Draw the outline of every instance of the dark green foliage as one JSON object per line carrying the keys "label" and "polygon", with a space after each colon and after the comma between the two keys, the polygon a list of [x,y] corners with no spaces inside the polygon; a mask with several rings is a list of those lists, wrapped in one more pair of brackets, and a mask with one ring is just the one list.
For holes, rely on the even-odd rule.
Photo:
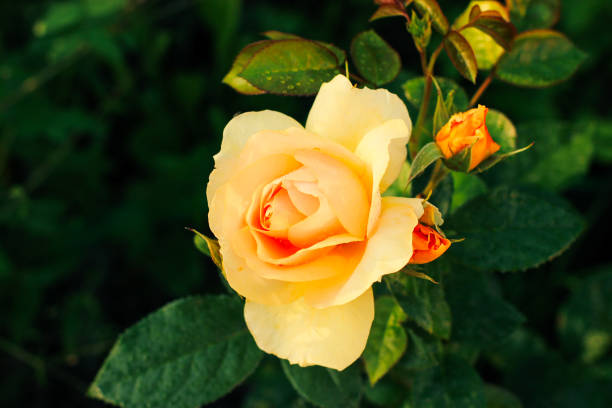
{"label": "dark green foliage", "polygon": [[375,316],[366,347],[363,354],[365,365],[371,384],[375,384],[380,378],[388,372],[391,368],[401,357],[405,351],[407,344],[407,336],[402,324],[406,319],[407,316],[394,298],[389,296],[381,296],[376,299],[375,306]]}
{"label": "dark green foliage", "polygon": [[455,341],[469,344],[476,347],[489,348],[501,347],[507,339],[519,326],[525,319],[514,306],[504,300],[496,289],[483,273],[474,271],[467,268],[452,264],[449,268],[446,278],[446,294],[452,315],[453,325],[451,338]]}
{"label": "dark green foliage", "polygon": [[535,267],[557,256],[567,249],[583,229],[583,221],[578,214],[559,198],[536,189],[499,187],[482,196],[477,197],[459,209],[450,219],[446,227],[461,234],[465,241],[452,246],[450,252],[453,258],[468,266],[482,270],[517,271]]}
{"label": "dark green foliage", "polygon": [[354,364],[342,371],[339,371],[318,366],[304,367],[289,364],[286,360],[281,360],[282,367],[287,377],[297,393],[310,402],[318,406],[325,408],[355,407],[359,405],[363,388],[360,370],[359,363]]}
{"label": "dark green foliage", "polygon": [[121,335],[89,389],[89,395],[110,403],[127,407],[165,407],[188,408],[211,402],[226,394],[255,370],[263,354],[256,346],[244,323],[242,310],[243,306],[241,299],[222,296],[191,297],[176,301],[151,314]]}
{"label": "dark green foliage", "polygon": [[414,379],[414,384],[410,401],[413,406],[418,407],[447,408],[485,408],[485,397],[483,384],[477,372],[465,361],[455,356],[449,355],[437,366],[419,373]]}
{"label": "dark green foliage", "polygon": [[399,74],[401,67],[401,60],[399,54],[392,48],[373,30],[368,30],[357,35],[353,40],[351,44],[351,54],[353,61],[359,72],[366,80],[378,87],[393,80]]}
{"label": "dark green foliage", "polygon": [[[400,272],[400,273],[387,276],[384,279],[389,290],[405,313],[408,319],[429,333],[441,338],[448,339],[450,334],[451,325],[449,308],[444,297],[443,286],[429,281],[405,274]],[[441,275],[436,272],[432,272],[430,276],[437,281],[441,281]]]}
{"label": "dark green foliage", "polygon": [[[236,0],[51,0],[35,2],[3,2],[0,6],[0,224],[0,370],[0,402],[3,407],[106,407],[106,403],[84,396],[120,333],[125,332],[119,350],[151,317],[128,330],[133,323],[172,300],[191,295],[226,293],[215,264],[194,248],[190,226],[208,235],[205,187],[225,124],[238,112],[273,108],[304,122],[313,99],[269,95],[243,96],[221,82],[242,48],[264,38],[293,44],[309,38],[306,48],[326,58],[314,71],[317,82],[344,71],[345,52],[356,34],[373,28],[401,57],[402,71],[388,86],[406,101],[414,125],[423,93],[424,78],[403,16],[366,22],[378,7],[370,1],[354,0],[313,4],[270,0],[251,2]],[[277,358],[269,355],[250,378],[211,407],[312,407],[310,402],[383,407],[470,406],[516,408],[519,400],[525,408],[612,407],[612,348],[610,340],[609,268],[607,216],[610,212],[612,148],[609,94],[612,7],[608,1],[515,0],[510,15],[520,35],[514,47],[501,61],[497,76],[479,102],[491,108],[487,123],[493,136],[511,135],[501,141],[503,150],[535,144],[530,150],[508,159],[478,176],[455,173],[443,180],[430,199],[440,206],[447,223],[441,227],[452,238],[469,238],[454,244],[445,261],[458,259],[443,273],[427,270],[441,285],[411,277],[405,288],[411,313],[402,324],[406,334],[406,352],[372,388],[367,385],[363,360],[341,373],[315,368],[287,379]],[[525,274],[498,274],[498,258],[470,258],[469,246],[493,245],[499,232],[497,223],[473,236],[475,224],[461,219],[476,208],[488,206],[500,185],[526,185],[560,194],[584,215],[584,231],[569,249],[551,262],[532,268],[553,254],[521,252],[522,245],[540,234],[529,231],[513,241],[512,268],[531,267]],[[241,324],[242,330],[235,340],[252,352],[217,390],[207,383],[177,398],[194,406],[229,390],[254,369],[259,353],[244,327],[240,302],[236,296],[229,316],[214,316],[220,328]],[[427,51],[430,56],[453,20],[469,2],[439,0],[441,17],[435,1],[413,1],[405,11],[425,17],[417,28],[426,39],[428,20],[434,29]],[[463,111],[477,88],[459,75],[449,59],[441,55],[434,71],[446,102],[452,89],[454,110]],[[551,212],[565,214],[537,246],[539,252],[576,234],[575,212],[551,197]],[[434,86],[420,142],[421,147],[431,141],[437,92]],[[192,310],[187,322],[172,332],[195,329],[209,313]],[[246,81],[235,83],[235,72],[225,81],[248,94],[264,93]],[[496,219],[507,217],[511,200],[498,200]],[[574,73],[572,80],[546,89],[514,88],[508,82],[528,87],[554,85]],[[432,166],[412,183],[423,188]],[[527,30],[553,29],[561,33],[539,36]],[[501,112],[516,125],[515,147],[512,127],[493,111]],[[256,52],[251,53],[234,68],[240,73]],[[119,390],[126,385],[105,383],[101,391]],[[542,196],[550,195],[529,189],[529,203]],[[300,57],[281,50],[284,61]],[[175,370],[168,384],[182,380]],[[360,74],[351,58],[349,72]],[[316,93],[315,85],[298,93]],[[288,88],[277,87],[273,92],[290,93]],[[389,294],[383,281],[379,295]],[[542,217],[526,226],[542,225]],[[146,352],[162,345],[151,342]],[[479,195],[487,198],[473,208]],[[531,61],[519,69],[517,61]]]}
{"label": "dark green foliage", "polygon": [[524,33],[516,37],[512,50],[502,56],[498,64],[498,77],[512,84],[521,86],[540,87],[549,86],[569,78],[586,58],[585,54],[574,46],[563,34],[548,30],[537,30]]}

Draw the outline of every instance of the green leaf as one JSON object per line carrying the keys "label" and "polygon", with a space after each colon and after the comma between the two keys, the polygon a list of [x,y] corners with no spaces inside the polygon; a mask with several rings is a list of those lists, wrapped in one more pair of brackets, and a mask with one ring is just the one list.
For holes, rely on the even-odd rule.
{"label": "green leaf", "polygon": [[575,47],[563,34],[549,30],[535,30],[523,33],[516,37],[512,50],[501,57],[498,64],[497,76],[501,79],[514,85],[530,87],[543,87],[550,86],[569,78],[586,58],[586,54]]}
{"label": "green leaf", "polygon": [[492,384],[485,384],[485,390],[486,408],[522,408],[522,405],[519,399],[513,394],[507,390]]}
{"label": "green leaf", "polygon": [[389,407],[397,407],[402,406],[404,391],[402,386],[394,381],[383,378],[383,379],[372,386],[367,386],[365,389],[364,396],[367,401],[376,406]]}
{"label": "green leaf", "polygon": [[320,366],[302,367],[290,364],[285,360],[281,360],[282,367],[288,379],[298,393],[300,395],[308,401],[318,406],[325,408],[329,408],[358,407],[363,389],[363,385],[358,364],[354,364],[342,371],[326,368]]}
{"label": "green leaf", "polygon": [[535,267],[559,255],[575,240],[583,228],[582,218],[562,199],[544,191],[526,188],[513,188],[502,186],[493,190],[484,196],[478,197],[463,206],[452,215],[444,228],[455,231],[466,240],[450,247],[449,253],[463,264],[482,270],[517,271]]}
{"label": "green leaf", "polygon": [[84,6],[90,16],[95,17],[104,17],[121,10],[126,6],[127,2],[126,0],[86,0]]}
{"label": "green leaf", "polygon": [[[454,22],[452,26],[456,30],[460,30],[461,33],[471,46],[474,52],[479,70],[487,70],[492,68],[505,51],[496,41],[500,41],[507,45],[511,42],[515,33],[509,34],[512,30],[505,21],[502,16],[507,16],[507,11],[503,3],[495,1],[471,1],[468,6],[464,11]],[[476,24],[481,26],[478,28],[470,25],[470,22],[474,22],[478,15],[494,17],[488,19],[486,18]],[[495,40],[489,33],[490,31],[495,37]]]}
{"label": "green leaf", "polygon": [[410,21],[407,25],[408,32],[412,35],[415,45],[419,51],[424,51],[427,47],[430,41],[431,37],[431,20],[428,14],[421,18],[418,17],[413,9]]}
{"label": "green leaf", "polygon": [[222,82],[230,86],[240,93],[251,95],[256,95],[265,93],[264,91],[255,87],[245,79],[238,75],[243,71],[247,64],[252,58],[254,54],[268,45],[269,41],[260,41],[248,45],[240,51],[233,64],[230,70],[223,79]]}
{"label": "green leaf", "polygon": [[410,189],[408,189],[409,183],[408,179],[410,174],[411,168],[410,164],[408,160],[403,162],[400,173],[396,179],[393,183],[383,194],[385,196],[390,196],[411,197]]}
{"label": "green leaf", "polygon": [[238,299],[222,295],[184,298],[167,305],[142,320],[121,335],[98,373],[88,392],[90,396],[112,404],[128,407],[190,408],[211,402],[228,393],[255,370],[263,354],[256,346],[244,323],[242,302]]}
{"label": "green leaf", "polygon": [[429,15],[435,29],[442,34],[446,34],[449,28],[449,24],[447,19],[436,0],[414,0],[414,4],[418,11],[423,15]]}
{"label": "green leaf", "polygon": [[[479,12],[473,16],[471,12],[469,27],[473,27],[481,31],[490,36],[493,40],[507,51],[511,49],[513,40],[516,35],[516,30],[513,25],[505,20],[498,11],[492,10],[481,12]],[[472,10],[479,10],[479,6],[475,6]]]}
{"label": "green leaf", "polygon": [[[488,280],[484,273],[461,267],[453,264],[449,272],[445,277],[447,281],[447,297],[452,313],[453,323],[452,340],[481,348],[496,348],[505,342],[508,338],[525,320],[521,313],[511,304],[505,301],[498,292],[491,285],[492,281]],[[461,245],[460,242],[453,245]]]}
{"label": "green leaf", "polygon": [[440,87],[434,79],[434,84],[436,87],[437,92],[436,105],[434,112],[433,119],[433,128],[432,135],[435,139],[435,137],[439,131],[450,119],[452,112],[454,96],[454,91],[451,91],[448,93],[447,100],[444,99],[444,95]]}
{"label": "green leaf", "polygon": [[442,358],[443,349],[441,339],[430,335],[416,327],[407,326],[406,330],[409,339],[407,350],[397,366],[399,371],[408,376],[412,376],[414,372],[429,369],[439,364]]}
{"label": "green leaf", "polygon": [[427,167],[433,163],[438,159],[442,157],[442,154],[440,150],[434,142],[431,142],[427,144],[418,152],[410,166],[410,172],[406,184],[407,185],[416,177],[420,175]]}
{"label": "green leaf", "polygon": [[194,233],[194,244],[198,250],[204,254],[210,257],[217,267],[221,270],[223,269],[222,264],[222,259],[220,251],[220,247],[218,241],[214,239],[208,237],[198,231],[194,229],[189,228],[188,230]]}
{"label": "green leaf", "polygon": [[[414,322],[428,333],[444,339],[448,339],[450,335],[451,325],[451,320],[449,307],[445,299],[444,290],[441,284],[435,284],[430,281],[409,276],[402,272],[394,273],[383,278],[391,294],[396,300],[407,316],[409,320]],[[438,282],[440,281],[440,274],[436,271],[432,271],[429,275]]]}
{"label": "green leaf", "polygon": [[369,30],[360,33],[354,38],[351,44],[351,54],[353,61],[359,72],[366,80],[377,86],[390,82],[398,75],[401,69],[401,60],[398,53],[373,30]]}
{"label": "green leaf", "polygon": [[405,10],[396,6],[395,4],[383,4],[378,8],[374,14],[370,17],[369,21],[372,21],[384,18],[402,16],[404,16]]}
{"label": "green leaf", "polygon": [[299,36],[294,34],[281,32],[276,30],[269,30],[264,32],[263,31],[262,35],[272,40],[276,40],[295,39],[303,39]]}
{"label": "green leaf", "polygon": [[447,175],[442,180],[438,185],[431,196],[428,201],[439,209],[442,214],[448,214],[450,210],[454,187],[453,183],[453,179]]}
{"label": "green leaf", "polygon": [[[468,107],[468,97],[464,90],[455,82],[453,80],[441,77],[436,77],[436,80],[442,91],[445,100],[447,100],[451,91],[454,92],[453,103],[453,111],[465,111]],[[418,110],[424,93],[425,77],[418,77],[406,81],[402,86],[406,98],[411,106]],[[433,115],[435,108],[436,100],[431,97],[428,111],[431,116]]]}
{"label": "green leaf", "polygon": [[33,28],[34,34],[40,37],[49,34],[53,34],[59,32],[68,28],[84,18],[85,11],[80,3],[69,1],[64,1],[51,4],[43,18],[36,22]]}
{"label": "green leaf", "polygon": [[577,282],[572,289],[571,296],[561,309],[557,321],[562,345],[568,354],[588,364],[596,361],[606,355],[612,348],[612,296],[612,265],[607,265]]}
{"label": "green leaf", "polygon": [[499,153],[505,153],[516,149],[516,144],[517,132],[515,126],[505,114],[493,109],[489,109],[486,118],[486,125],[489,132],[494,141],[500,145]]}
{"label": "green leaf", "polygon": [[249,379],[248,384],[248,390],[242,399],[241,408],[272,408],[279,407],[296,408],[300,406],[299,403],[304,401],[295,391],[288,381],[281,367],[280,360],[271,356],[264,359],[255,372]]}
{"label": "green leaf", "polygon": [[461,75],[473,83],[475,83],[478,70],[475,54],[467,40],[459,33],[455,31],[451,31],[444,39],[444,47],[452,63]]}
{"label": "green leaf", "polygon": [[[333,53],[336,57],[339,65],[343,65],[346,59],[346,55],[345,51],[339,48],[332,44],[324,42],[318,41],[313,41],[316,43],[326,48]],[[299,36],[294,34],[286,33],[274,30],[270,30],[261,34],[272,40],[278,40],[293,39],[306,40]]]}
{"label": "green leaf", "polygon": [[487,186],[478,175],[456,172],[452,172],[451,175],[453,179],[454,189],[451,204],[451,208],[450,212],[453,213],[464,204],[474,198],[486,192],[487,190]]}
{"label": "green leaf", "polygon": [[601,118],[594,118],[583,122],[583,124],[588,126],[590,124],[594,129],[594,133],[592,136],[592,140],[594,147],[594,151],[595,159],[603,163],[612,163],[612,121],[600,119]]}
{"label": "green leaf", "polygon": [[375,306],[375,317],[371,328],[366,347],[363,354],[366,370],[372,386],[389,371],[394,364],[396,364],[406,350],[407,342],[407,336],[401,324],[407,317],[402,309],[393,297],[387,296],[382,296],[376,299]]}
{"label": "green leaf", "polygon": [[543,120],[526,123],[518,127],[518,144],[523,145],[533,142],[534,146],[526,152],[508,161],[502,166],[498,166],[487,174],[492,184],[507,183],[526,183],[535,184],[549,190],[560,191],[579,182],[588,171],[593,157],[598,152],[593,143],[594,137],[603,129],[597,122],[585,121],[567,123],[550,120]]}
{"label": "green leaf", "polygon": [[283,40],[269,41],[254,51],[251,58],[246,62],[243,70],[237,75],[245,80],[254,87],[265,92],[286,95],[308,95],[315,94],[319,89],[322,83],[331,80],[338,72],[340,63],[335,54],[326,47],[313,41],[302,39],[287,39]]}
{"label": "green leaf", "polygon": [[523,31],[537,29],[544,29],[549,28],[556,24],[560,16],[561,0],[513,0],[510,4],[510,14],[511,20],[519,31]]}
{"label": "green leaf", "polygon": [[449,354],[440,365],[420,373],[413,378],[413,386],[411,400],[412,406],[416,407],[439,408],[486,408],[483,382],[476,371],[465,361]]}

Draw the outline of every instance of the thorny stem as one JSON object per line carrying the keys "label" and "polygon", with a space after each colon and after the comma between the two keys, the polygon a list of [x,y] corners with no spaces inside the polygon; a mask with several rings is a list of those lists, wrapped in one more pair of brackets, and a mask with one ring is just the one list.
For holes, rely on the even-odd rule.
{"label": "thorny stem", "polygon": [[449,174],[449,170],[443,165],[442,160],[438,160],[435,166],[431,177],[427,185],[421,194],[424,197],[428,197],[435,189],[440,182]]}
{"label": "thorny stem", "polygon": [[474,94],[469,103],[469,107],[473,107],[476,103],[493,80],[496,73],[496,68],[498,67],[494,66],[491,70],[489,74]]}
{"label": "thorny stem", "polygon": [[415,157],[418,151],[420,135],[421,135],[423,123],[427,115],[428,111],[431,94],[433,71],[436,61],[443,47],[443,42],[442,40],[438,47],[435,49],[430,58],[429,63],[426,60],[426,56],[424,51],[420,52],[421,60],[425,81],[423,97],[414,129],[413,137],[410,139],[409,146],[412,159]]}

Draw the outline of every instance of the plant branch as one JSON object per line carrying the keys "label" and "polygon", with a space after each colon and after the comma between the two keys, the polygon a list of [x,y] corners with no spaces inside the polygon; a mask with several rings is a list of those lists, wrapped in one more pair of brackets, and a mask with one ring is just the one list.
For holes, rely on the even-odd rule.
{"label": "plant branch", "polygon": [[449,170],[443,164],[442,160],[438,160],[435,166],[431,177],[428,183],[423,191],[420,195],[424,197],[429,197],[433,192],[439,183],[449,174]]}
{"label": "plant branch", "polygon": [[470,107],[474,106],[488,87],[494,78],[494,77],[496,73],[496,68],[498,67],[494,66],[491,70],[489,74],[474,94],[469,103],[469,107]]}
{"label": "plant branch", "polygon": [[428,63],[427,64],[425,52],[420,52],[421,58],[421,62],[425,79],[425,82],[423,96],[416,123],[414,127],[414,133],[409,143],[410,153],[412,158],[416,157],[419,145],[419,141],[422,131],[423,123],[427,115],[428,111],[431,94],[433,71],[436,61],[443,47],[443,40],[433,52]]}

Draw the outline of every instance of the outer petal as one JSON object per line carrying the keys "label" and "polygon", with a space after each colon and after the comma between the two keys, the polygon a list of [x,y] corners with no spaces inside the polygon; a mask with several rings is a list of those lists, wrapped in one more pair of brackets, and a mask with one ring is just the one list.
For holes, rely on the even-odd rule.
{"label": "outer petal", "polygon": [[248,112],[235,116],[225,127],[223,133],[223,137],[220,151],[214,156],[215,162],[215,170],[211,173],[207,187],[207,197],[209,204],[216,190],[230,178],[236,166],[235,160],[246,143],[250,136],[261,130],[282,130],[294,127],[302,128],[302,126],[292,118],[279,112],[268,110],[262,111]]}
{"label": "outer petal", "polygon": [[[263,261],[257,253],[256,241],[246,228],[237,232],[232,238],[232,248],[235,254],[244,260],[244,267],[249,269],[248,273],[258,275],[263,279],[271,281],[273,284],[285,282],[306,282],[326,279],[341,274],[347,275],[354,270],[360,259],[363,252],[363,244],[355,242],[355,238],[345,234],[329,238],[307,249],[300,250],[296,255],[296,260],[302,257],[305,262],[286,265],[276,265]],[[261,299],[259,289],[242,285],[240,289],[232,284],[231,276],[236,271],[226,270],[230,285],[243,296],[261,303],[271,303],[266,300],[255,300]],[[314,253],[318,252],[320,256],[308,258]],[[302,292],[307,286],[299,286]]]}
{"label": "outer petal", "polygon": [[322,85],[309,114],[305,128],[319,135],[335,141],[353,151],[367,132],[391,119],[399,119],[403,120],[410,133],[411,127],[411,121],[406,107],[398,96],[383,89],[374,90],[366,88],[361,89],[353,87],[348,79],[342,75],[338,75],[331,81]]}
{"label": "outer petal", "polygon": [[265,304],[280,305],[290,303],[301,297],[304,289],[295,283],[268,279],[263,278],[248,267],[245,259],[237,254],[231,244],[220,240],[223,266],[224,271],[229,284],[233,289],[241,295],[259,303]]}
{"label": "outer petal", "polygon": [[335,369],[342,370],[359,358],[365,347],[374,315],[374,304],[372,290],[369,289],[353,301],[342,305],[321,309],[312,308],[302,299],[288,305],[272,306],[255,303],[247,299],[244,312],[247,325],[259,348],[278,357],[288,359],[290,363],[302,366],[319,365]]}
{"label": "outer petal", "polygon": [[407,153],[406,147],[409,137],[408,129],[402,120],[396,119],[386,122],[367,133],[356,148],[356,155],[360,157],[368,166],[371,171],[372,186],[371,189],[371,203],[367,229],[368,237],[371,233],[380,213],[381,194],[398,176]]}
{"label": "outer petal", "polygon": [[372,236],[368,240],[362,258],[350,275],[344,274],[326,281],[313,282],[311,286],[305,289],[305,299],[312,306],[318,308],[324,308],[349,302],[361,295],[375,282],[380,280],[384,275],[397,272],[408,263],[413,254],[412,241],[412,233],[418,222],[418,218],[423,214],[421,205],[420,214],[415,212],[415,207],[420,204],[414,200],[398,197],[382,197],[382,209],[379,220]]}

